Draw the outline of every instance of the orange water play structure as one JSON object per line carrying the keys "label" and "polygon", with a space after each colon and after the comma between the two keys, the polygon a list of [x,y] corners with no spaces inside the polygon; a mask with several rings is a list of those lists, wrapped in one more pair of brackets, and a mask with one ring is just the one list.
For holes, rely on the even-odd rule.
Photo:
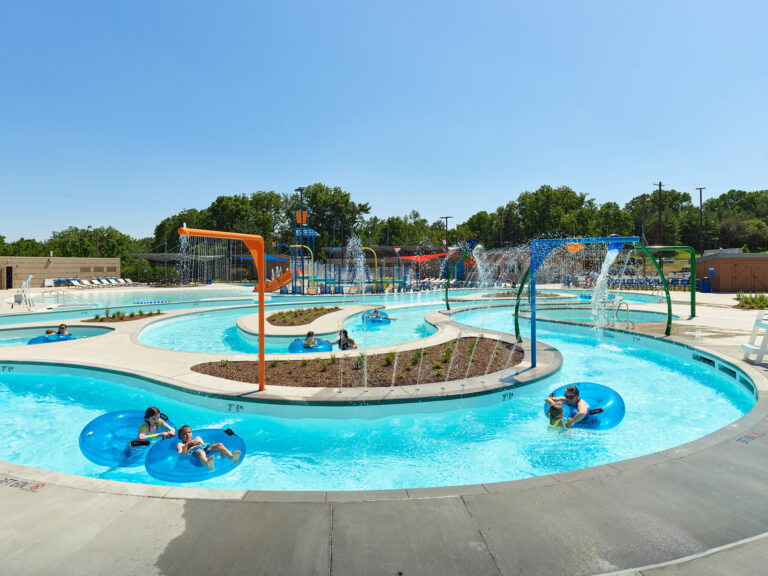
{"label": "orange water play structure", "polygon": [[259,318],[258,322],[259,372],[259,391],[265,390],[264,329],[265,325],[264,304],[264,296],[265,292],[277,289],[291,281],[291,271],[287,270],[277,278],[265,284],[265,275],[266,269],[265,262],[264,239],[260,236],[256,235],[196,229],[182,227],[178,229],[179,235],[188,236],[233,239],[242,240],[252,255],[258,278],[254,291],[258,293]]}

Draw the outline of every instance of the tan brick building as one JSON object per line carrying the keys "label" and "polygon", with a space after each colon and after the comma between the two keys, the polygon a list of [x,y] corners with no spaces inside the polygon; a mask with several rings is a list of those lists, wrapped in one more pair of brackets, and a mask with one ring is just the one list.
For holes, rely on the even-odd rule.
{"label": "tan brick building", "polygon": [[85,258],[63,257],[30,257],[0,256],[0,289],[19,289],[24,281],[30,273],[33,277],[31,287],[44,287],[45,279],[64,278],[82,278],[89,279],[94,276],[99,277],[121,277],[121,260],[117,258]]}

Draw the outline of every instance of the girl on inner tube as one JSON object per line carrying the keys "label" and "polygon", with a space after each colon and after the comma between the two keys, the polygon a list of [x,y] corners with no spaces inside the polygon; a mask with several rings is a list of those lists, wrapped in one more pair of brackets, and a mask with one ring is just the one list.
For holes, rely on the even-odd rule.
{"label": "girl on inner tube", "polygon": [[164,421],[161,416],[160,410],[156,406],[151,406],[145,412],[145,417],[139,427],[138,434],[138,439],[142,441],[153,439],[157,437],[165,438],[174,436],[175,432],[174,428]]}
{"label": "girl on inner tube", "polygon": [[[579,389],[575,386],[571,385],[566,388],[565,396],[559,397],[549,396],[544,401],[552,406],[559,406],[562,414],[562,408],[563,404],[577,407],[577,413],[564,421],[559,425],[569,428],[587,416],[589,409],[588,403],[579,397]],[[550,418],[552,422],[552,414]]]}

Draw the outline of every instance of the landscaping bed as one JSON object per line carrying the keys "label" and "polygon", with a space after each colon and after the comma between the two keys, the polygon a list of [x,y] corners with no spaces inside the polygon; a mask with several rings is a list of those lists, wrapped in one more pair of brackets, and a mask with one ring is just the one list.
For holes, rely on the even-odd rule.
{"label": "landscaping bed", "polygon": [[[360,387],[365,386],[374,387],[398,386],[447,381],[479,376],[519,364],[525,356],[521,347],[495,339],[482,337],[466,337],[435,346],[398,353],[368,354],[364,351],[352,350],[335,352],[330,358],[308,358],[297,360],[267,360],[266,373],[266,383],[271,386],[315,387]],[[258,383],[258,361],[232,361],[222,360],[195,365],[192,370],[200,373],[242,382]]]}

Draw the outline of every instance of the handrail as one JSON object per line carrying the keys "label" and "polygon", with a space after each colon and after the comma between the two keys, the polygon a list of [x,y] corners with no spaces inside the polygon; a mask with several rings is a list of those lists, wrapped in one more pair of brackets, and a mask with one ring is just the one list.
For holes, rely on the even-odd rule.
{"label": "handrail", "polygon": [[621,299],[621,301],[614,307],[613,314],[613,322],[615,323],[617,319],[618,312],[621,308],[622,304],[623,304],[626,310],[626,322],[631,328],[632,324],[630,317],[630,313],[629,304],[625,300]]}

